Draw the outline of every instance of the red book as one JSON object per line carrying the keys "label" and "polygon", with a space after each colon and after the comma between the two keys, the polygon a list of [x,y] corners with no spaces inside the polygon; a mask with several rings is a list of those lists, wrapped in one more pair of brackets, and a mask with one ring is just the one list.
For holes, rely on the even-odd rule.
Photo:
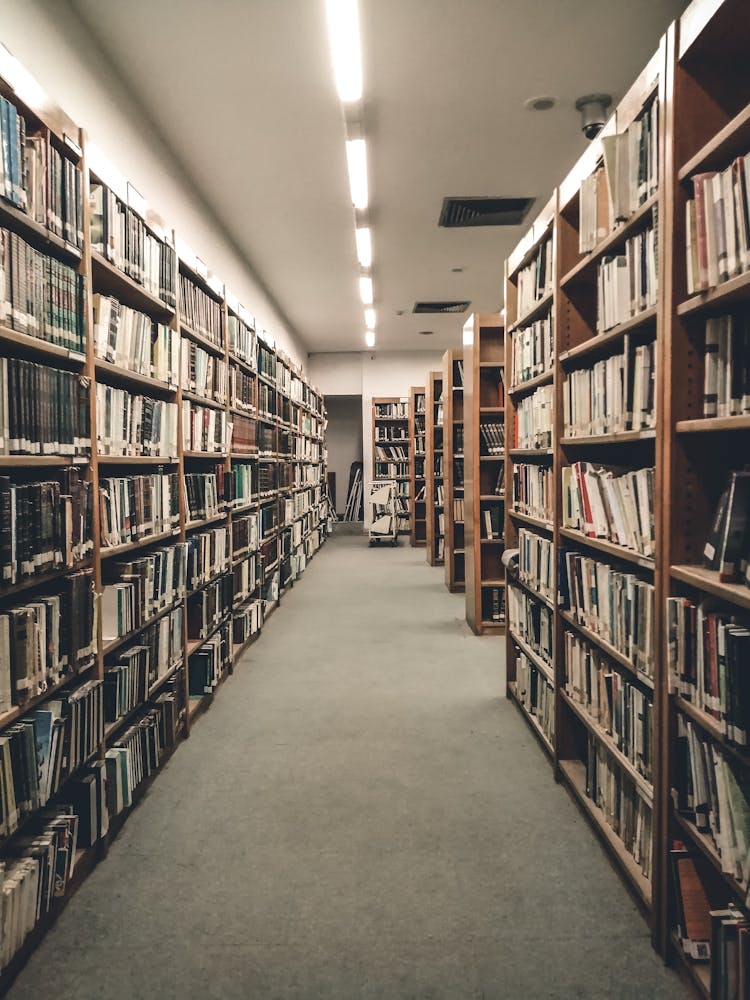
{"label": "red book", "polygon": [[[709,288],[708,275],[708,250],[705,212],[707,205],[704,183],[713,177],[713,173],[695,174],[693,180],[695,199],[696,230],[698,273],[694,276],[696,289],[705,289]],[[712,209],[712,200],[708,203]]]}

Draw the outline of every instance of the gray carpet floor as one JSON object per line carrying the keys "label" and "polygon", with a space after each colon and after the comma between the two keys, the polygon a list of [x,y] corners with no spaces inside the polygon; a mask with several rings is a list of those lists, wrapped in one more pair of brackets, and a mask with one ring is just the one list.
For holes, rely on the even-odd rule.
{"label": "gray carpet floor", "polygon": [[59,1000],[157,998],[342,998],[447,998],[678,998],[687,995],[682,982],[652,953],[645,925],[574,804],[553,780],[550,768],[515,708],[505,700],[501,640],[472,637],[463,620],[463,596],[446,593],[441,570],[426,567],[423,550],[368,549],[362,537],[338,537],[327,543],[179,750],[15,983],[10,1000],[52,995]]}

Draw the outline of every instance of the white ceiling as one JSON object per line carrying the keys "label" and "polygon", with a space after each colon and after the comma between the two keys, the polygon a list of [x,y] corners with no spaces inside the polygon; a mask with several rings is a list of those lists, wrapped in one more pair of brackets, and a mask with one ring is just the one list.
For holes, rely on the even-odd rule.
{"label": "white ceiling", "polygon": [[[600,90],[619,98],[653,52],[664,29],[686,4],[681,0],[360,0],[364,65],[365,121],[370,153],[371,214],[379,349],[433,349],[459,345],[463,317],[417,317],[410,313],[416,299],[471,299],[471,310],[490,311],[502,305],[502,262],[526,228],[443,230],[436,226],[444,196],[490,195],[539,197],[529,222],[585,146],[573,101],[582,94]],[[220,223],[240,248],[310,351],[362,350],[363,325],[344,147],[344,122],[334,85],[326,34],[324,0],[72,0],[73,5],[206,197]],[[526,111],[523,100],[541,93],[557,97],[557,108],[543,114]],[[436,332],[431,338],[417,336],[425,328]]]}

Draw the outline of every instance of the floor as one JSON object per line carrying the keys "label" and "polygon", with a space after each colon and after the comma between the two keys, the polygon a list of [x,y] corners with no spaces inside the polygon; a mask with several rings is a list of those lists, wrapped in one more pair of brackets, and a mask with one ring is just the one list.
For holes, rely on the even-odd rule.
{"label": "floor", "polygon": [[312,998],[456,999],[468,998],[682,998],[686,988],[652,953],[644,924],[580,814],[559,785],[516,709],[504,699],[500,640],[472,637],[463,620],[463,597],[446,593],[441,570],[426,567],[423,550],[368,549],[362,537],[343,536],[327,543],[244,660],[124,828],[107,858],[84,884],[9,993],[11,1000],[34,1000],[52,990],[57,1000]]}

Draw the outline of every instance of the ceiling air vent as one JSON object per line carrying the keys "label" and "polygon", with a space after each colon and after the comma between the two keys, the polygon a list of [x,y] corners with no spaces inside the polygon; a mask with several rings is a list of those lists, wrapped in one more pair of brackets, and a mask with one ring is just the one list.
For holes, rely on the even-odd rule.
{"label": "ceiling air vent", "polygon": [[438,225],[442,227],[453,228],[487,226],[515,226],[521,224],[536,198],[463,197],[465,198],[444,198]]}
{"label": "ceiling air vent", "polygon": [[420,302],[416,302],[413,309],[413,313],[422,314],[446,314],[461,313],[466,311],[470,305],[470,301],[445,301],[427,302],[424,301]]}

